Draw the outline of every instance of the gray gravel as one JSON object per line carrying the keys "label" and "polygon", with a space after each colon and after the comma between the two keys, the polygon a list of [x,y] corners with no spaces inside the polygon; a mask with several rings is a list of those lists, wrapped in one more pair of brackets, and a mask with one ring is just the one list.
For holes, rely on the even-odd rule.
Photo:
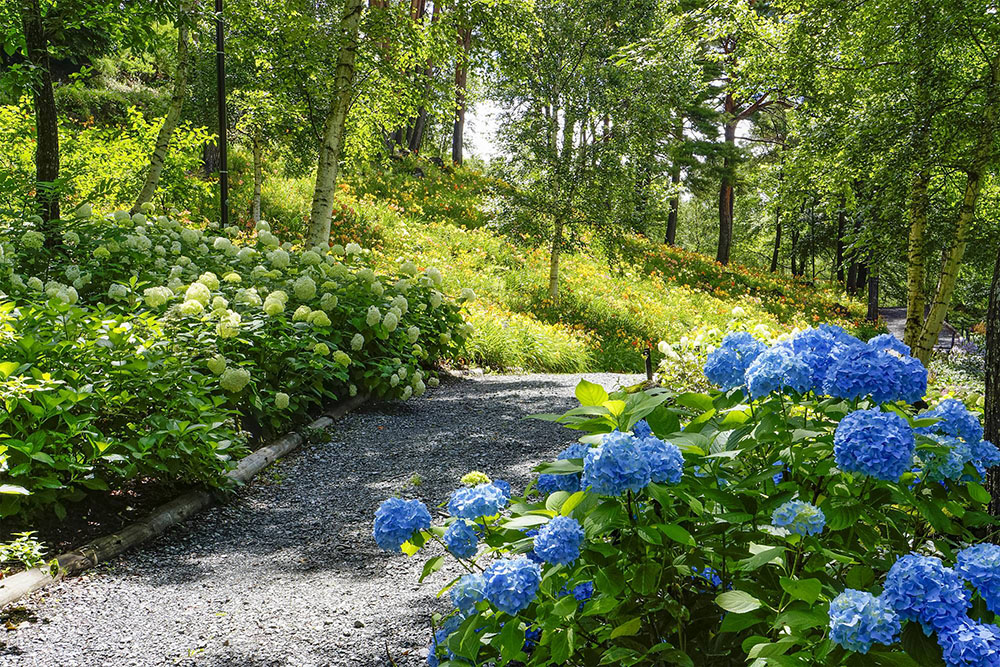
{"label": "gray gravel", "polygon": [[[434,594],[456,574],[446,568],[418,586],[423,554],[412,559],[379,551],[370,536],[372,515],[379,502],[396,491],[424,500],[432,508],[445,501],[461,475],[473,469],[510,481],[518,491],[527,483],[532,465],[549,458],[574,439],[573,432],[549,423],[521,418],[536,412],[561,412],[573,406],[573,389],[580,376],[530,375],[443,379],[441,387],[407,403],[371,404],[346,417],[334,429],[330,441],[306,446],[265,472],[230,504],[213,508],[138,550],[28,598],[24,604],[31,620],[12,630],[0,630],[0,666],[59,666],[204,665],[216,667],[256,667],[286,665],[420,665],[427,651],[430,613],[448,606]],[[640,381],[638,376],[588,375],[587,379],[609,386]],[[410,481],[415,473],[422,479],[418,486]]]}

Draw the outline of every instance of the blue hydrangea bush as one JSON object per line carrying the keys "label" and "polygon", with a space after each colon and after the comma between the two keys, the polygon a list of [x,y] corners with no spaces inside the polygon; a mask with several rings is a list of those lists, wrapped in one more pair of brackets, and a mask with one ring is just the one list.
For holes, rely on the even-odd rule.
{"label": "blue hydrangea bush", "polygon": [[580,440],[537,468],[538,477],[518,496],[503,482],[478,479],[443,501],[436,520],[397,499],[388,499],[375,517],[374,536],[381,546],[414,554],[425,547],[436,551],[424,567],[424,578],[439,569],[453,557],[466,572],[442,588],[454,609],[429,621],[429,665],[857,665],[946,666],[1000,665],[1000,548],[986,541],[997,524],[985,511],[990,498],[982,484],[984,473],[1000,462],[1000,450],[985,441],[978,420],[956,401],[944,401],[924,412],[911,405],[926,393],[926,374],[901,343],[881,336],[864,343],[836,327],[803,331],[769,346],[744,333],[732,334],[707,358],[706,375],[721,388],[709,393],[678,393],[665,388],[613,393],[583,380],[576,389],[581,405],[562,415],[536,416],[578,431]]}

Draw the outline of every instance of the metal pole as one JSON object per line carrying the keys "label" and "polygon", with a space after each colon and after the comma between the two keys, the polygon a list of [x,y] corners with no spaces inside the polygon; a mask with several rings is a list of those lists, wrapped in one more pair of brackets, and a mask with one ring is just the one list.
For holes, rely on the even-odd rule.
{"label": "metal pole", "polygon": [[653,380],[653,369],[651,355],[651,348],[647,347],[644,352],[645,369],[648,382]]}
{"label": "metal pole", "polygon": [[216,26],[217,93],[218,103],[220,179],[220,227],[225,228],[229,223],[229,195],[227,129],[225,70],[223,0],[215,0]]}

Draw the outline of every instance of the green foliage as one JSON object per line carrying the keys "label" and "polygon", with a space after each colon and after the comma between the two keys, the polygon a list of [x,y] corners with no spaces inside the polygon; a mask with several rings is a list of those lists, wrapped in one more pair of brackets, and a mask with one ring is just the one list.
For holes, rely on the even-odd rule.
{"label": "green foliage", "polygon": [[45,548],[33,537],[34,531],[13,534],[13,541],[5,543],[0,543],[0,579],[3,573],[8,571],[13,567],[19,567],[30,569],[41,565],[45,559]]}
{"label": "green foliage", "polygon": [[335,248],[339,254],[282,248],[264,224],[258,236],[230,228],[218,235],[154,214],[150,206],[145,213],[91,217],[87,209],[61,224],[61,237],[46,247],[24,221],[0,231],[3,263],[0,267],[0,325],[0,396],[5,402],[0,440],[0,468],[7,483],[0,504],[0,517],[47,505],[63,515],[66,501],[78,500],[86,491],[105,491],[132,479],[150,477],[173,482],[223,484],[222,474],[245,452],[245,435],[268,436],[325,402],[361,392],[406,399],[436,382],[427,369],[440,357],[453,356],[465,341],[466,326],[455,305],[436,289],[441,275],[404,264],[391,274],[376,275],[360,247]]}

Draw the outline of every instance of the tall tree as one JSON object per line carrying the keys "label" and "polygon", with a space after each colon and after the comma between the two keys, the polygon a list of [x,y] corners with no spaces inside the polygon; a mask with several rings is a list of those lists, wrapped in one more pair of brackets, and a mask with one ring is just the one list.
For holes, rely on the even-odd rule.
{"label": "tall tree", "polygon": [[165,164],[171,138],[180,120],[187,89],[189,51],[189,23],[192,19],[194,0],[182,0],[176,24],[178,33],[176,54],[177,58],[172,93],[166,114],[159,129],[147,173],[142,187],[132,207],[132,213],[137,212],[143,204],[151,200],[155,193]]}
{"label": "tall tree", "polygon": [[342,154],[347,117],[353,94],[353,84],[358,46],[359,27],[363,9],[362,0],[345,0],[339,28],[341,39],[335,75],[335,86],[334,95],[325,121],[309,224],[308,239],[311,244],[326,246],[329,242],[335,188]]}
{"label": "tall tree", "polygon": [[[60,217],[60,207],[56,181],[59,177],[60,163],[58,120],[48,48],[48,43],[43,24],[39,0],[21,0],[20,11],[27,58],[32,74],[31,88],[36,122],[36,197],[41,216],[48,227]],[[48,241],[52,241],[51,234],[47,233]]]}

